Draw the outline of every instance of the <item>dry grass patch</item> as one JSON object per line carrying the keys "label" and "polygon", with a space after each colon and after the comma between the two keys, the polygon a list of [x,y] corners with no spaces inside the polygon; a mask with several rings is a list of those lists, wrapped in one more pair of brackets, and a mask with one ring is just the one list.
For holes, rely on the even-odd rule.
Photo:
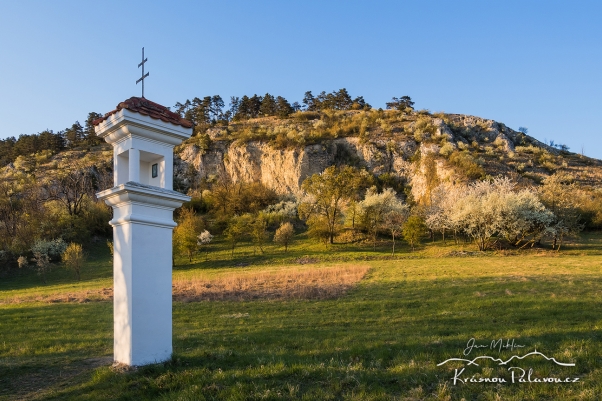
{"label": "dry grass patch", "polygon": [[184,279],[174,280],[174,300],[188,302],[206,300],[242,300],[265,299],[326,299],[339,297],[345,293],[364,277],[370,268],[369,266],[336,266],[325,268],[296,270],[294,269],[228,274],[212,279]]}
{"label": "dry grass patch", "polygon": [[[195,278],[189,279],[175,278],[173,282],[173,301],[191,302],[206,300],[243,300],[266,299],[329,299],[341,296],[364,277],[370,268],[369,266],[355,266],[351,265],[304,269],[294,268],[272,271],[246,272],[230,273],[211,278]],[[103,288],[96,290],[73,291],[57,294],[50,294],[14,297],[3,300],[0,304],[13,304],[31,302],[56,303],[81,303],[113,300],[113,288]]]}
{"label": "dry grass patch", "polygon": [[63,303],[67,302],[80,303],[113,300],[113,288],[104,288],[96,290],[87,290],[75,291],[37,295],[25,295],[12,297],[8,297],[0,302],[0,304],[14,304],[35,302],[52,303]]}

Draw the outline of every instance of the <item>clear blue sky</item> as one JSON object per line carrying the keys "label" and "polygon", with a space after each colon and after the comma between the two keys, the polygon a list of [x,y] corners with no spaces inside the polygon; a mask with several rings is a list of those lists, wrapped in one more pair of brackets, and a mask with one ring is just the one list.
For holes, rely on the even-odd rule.
{"label": "clear blue sky", "polygon": [[157,1],[7,1],[0,1],[0,138],[36,133],[48,128],[56,131],[69,127],[76,119],[83,123],[89,111],[109,112],[121,101],[141,94],[136,82],[142,46],[146,48],[148,78],[145,88],[145,97],[167,106],[194,96],[221,95],[227,103],[228,97],[269,93],[286,97],[290,101],[300,101],[308,89],[316,93],[347,88],[352,96],[361,95],[375,107],[383,107],[392,96],[411,95],[417,108],[475,115],[500,121],[515,129],[524,125],[535,138],[567,144],[571,150],[602,159],[601,93],[602,89],[602,1],[306,1],[302,2],[266,1],[161,2]]}

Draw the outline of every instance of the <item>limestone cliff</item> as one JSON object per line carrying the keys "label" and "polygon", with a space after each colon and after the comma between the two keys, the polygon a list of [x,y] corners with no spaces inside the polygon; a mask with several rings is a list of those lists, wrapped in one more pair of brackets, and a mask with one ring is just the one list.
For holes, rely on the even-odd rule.
{"label": "limestone cliff", "polygon": [[416,149],[416,143],[398,142],[393,149],[382,141],[374,143],[360,144],[358,138],[349,137],[335,139],[319,144],[310,145],[300,148],[276,149],[266,143],[257,141],[241,144],[229,144],[223,141],[215,142],[209,151],[203,152],[195,145],[188,145],[181,150],[179,171],[184,171],[190,163],[202,177],[219,176],[225,174],[234,181],[258,181],[282,194],[290,193],[297,194],[304,179],[313,174],[319,173],[331,165],[346,161],[363,166],[377,175],[387,172],[392,172],[401,176],[411,176],[412,164],[407,160]]}
{"label": "limestone cliff", "polygon": [[[260,182],[280,194],[299,194],[301,185],[305,178],[335,164],[348,164],[367,169],[377,176],[386,173],[393,175],[410,187],[414,198],[420,198],[426,191],[426,181],[423,161],[426,155],[433,154],[439,182],[467,181],[472,178],[467,170],[471,168],[485,175],[511,174],[518,180],[537,181],[539,176],[549,175],[556,168],[572,169],[576,155],[562,152],[494,121],[471,116],[450,114],[438,115],[419,114],[392,117],[382,113],[363,133],[360,129],[345,136],[326,135],[308,144],[303,141],[315,134],[316,122],[292,126],[288,120],[253,121],[251,126],[244,126],[245,132],[263,131],[264,139],[239,140],[235,135],[243,128],[211,129],[207,132],[211,139],[209,146],[201,147],[192,139],[177,150],[176,175],[183,182],[190,181],[191,168],[198,178],[227,177],[233,181]],[[290,146],[275,146],[270,134],[283,129],[294,132],[302,140]],[[362,117],[348,111],[347,118],[362,124]],[[329,124],[334,127],[336,118],[330,117]]]}

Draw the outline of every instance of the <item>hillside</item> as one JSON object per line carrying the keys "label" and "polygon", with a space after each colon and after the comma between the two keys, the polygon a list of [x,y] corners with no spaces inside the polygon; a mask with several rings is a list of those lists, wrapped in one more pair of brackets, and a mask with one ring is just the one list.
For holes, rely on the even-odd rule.
{"label": "hillside", "polygon": [[521,185],[537,185],[548,175],[557,172],[569,173],[580,186],[592,189],[602,184],[602,162],[598,160],[554,148],[492,120],[457,114],[430,114],[422,112],[407,113],[395,110],[353,111],[299,112],[287,119],[259,118],[208,129],[205,133],[195,136],[176,149],[177,159],[176,176],[184,187],[194,179],[204,178],[210,181],[225,175],[235,182],[259,181],[280,194],[298,194],[305,178],[335,164],[347,164],[366,169],[378,176],[384,176],[411,190],[413,197],[418,199],[425,193],[425,158],[434,159],[439,182],[463,182],[502,174],[510,177]]}
{"label": "hillside", "polygon": [[[175,182],[178,190],[186,191],[193,181],[203,179],[209,182],[226,177],[235,182],[260,182],[282,195],[298,195],[304,179],[332,165],[351,165],[368,171],[419,199],[425,192],[425,175],[429,163],[434,162],[439,182],[459,183],[502,175],[508,176],[521,186],[538,185],[545,177],[557,172],[568,173],[581,188],[591,190],[602,186],[602,161],[551,147],[525,134],[513,130],[499,122],[469,115],[374,109],[338,111],[334,110],[297,112],[287,118],[267,117],[238,121],[212,126],[194,136],[175,149]],[[84,146],[54,154],[46,150],[27,158],[21,157],[1,169],[5,178],[16,174],[34,175],[41,181],[61,165],[71,160],[94,167],[95,173],[103,169],[105,176],[110,176],[112,151],[107,144]],[[110,185],[110,177],[102,177],[100,186]]]}
{"label": "hillside", "polygon": [[[259,228],[258,247],[286,220],[296,224],[295,230],[322,241],[352,242],[387,234],[383,221],[371,222],[369,201],[385,202],[412,213],[417,219],[416,235],[445,236],[445,231],[476,240],[478,233],[465,226],[473,200],[458,204],[458,199],[468,199],[470,188],[489,186],[487,190],[521,197],[521,201],[504,198],[509,207],[526,207],[523,211],[494,213],[509,218],[491,228],[479,238],[479,249],[483,250],[501,238],[510,246],[519,247],[537,243],[545,236],[557,250],[565,235],[577,234],[581,229],[602,229],[602,161],[548,146],[523,133],[515,131],[498,122],[471,116],[408,110],[362,110],[297,111],[288,116],[225,120],[195,126],[195,135],[174,149],[174,189],[189,194],[199,225],[214,235],[229,235],[227,229],[239,225],[240,238],[229,237],[233,243],[253,237],[252,227]],[[54,153],[51,149],[17,157],[0,171],[0,262],[16,267],[19,257],[25,263],[31,260],[36,243],[50,248],[54,239],[88,243],[111,237],[111,210],[94,196],[97,191],[113,186],[112,148],[91,136],[70,149]],[[313,200],[302,195],[301,185],[308,178],[328,181],[327,188],[335,188],[340,182],[337,173],[345,170],[355,177],[345,184],[349,193],[335,205],[336,213],[319,217],[310,210],[318,193],[307,192]],[[396,230],[405,223],[400,213]],[[520,231],[510,224],[521,220]],[[333,169],[328,166],[350,166],[355,168]],[[485,212],[488,207],[481,205],[478,212]],[[476,222],[474,227],[483,227],[482,222]]]}

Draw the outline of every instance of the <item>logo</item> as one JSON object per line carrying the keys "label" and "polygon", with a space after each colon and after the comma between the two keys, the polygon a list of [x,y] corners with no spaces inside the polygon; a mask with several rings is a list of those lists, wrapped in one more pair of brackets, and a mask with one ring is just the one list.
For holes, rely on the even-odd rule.
{"label": "logo", "polygon": [[[541,378],[532,367],[524,366],[527,362],[540,364],[549,362],[557,366],[566,367],[574,367],[575,363],[561,362],[556,359],[536,350],[520,355],[516,354],[506,358],[497,357],[489,355],[480,355],[471,359],[465,358],[475,350],[488,349],[492,352],[513,351],[527,346],[516,343],[514,339],[509,339],[505,342],[501,339],[493,340],[489,343],[478,343],[475,338],[471,338],[463,352],[464,358],[450,358],[437,364],[438,368],[449,363],[460,362],[465,366],[461,368],[455,368],[451,380],[453,385],[476,383],[507,383],[511,384],[518,383],[574,383],[579,381],[579,377],[545,375]],[[471,374],[465,371],[470,368],[475,367],[479,368],[485,364],[500,367],[507,367],[506,374],[492,375],[493,369],[488,367]]]}

